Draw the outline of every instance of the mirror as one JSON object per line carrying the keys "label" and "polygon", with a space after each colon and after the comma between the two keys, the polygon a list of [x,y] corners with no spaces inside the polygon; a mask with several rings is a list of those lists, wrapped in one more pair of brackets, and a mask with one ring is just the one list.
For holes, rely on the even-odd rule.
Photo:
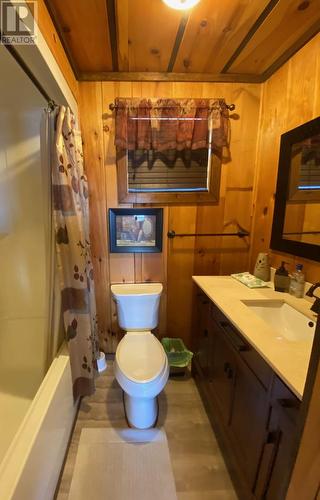
{"label": "mirror", "polygon": [[281,138],[277,185],[271,242],[271,248],[307,258],[320,261],[320,117],[319,117],[282,135]]}

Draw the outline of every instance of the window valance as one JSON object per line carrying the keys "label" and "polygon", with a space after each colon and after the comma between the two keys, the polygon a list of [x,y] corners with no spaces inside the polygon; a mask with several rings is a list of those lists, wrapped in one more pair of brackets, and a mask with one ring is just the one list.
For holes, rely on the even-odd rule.
{"label": "window valance", "polygon": [[115,145],[121,150],[148,150],[161,151],[176,150],[181,151],[187,149],[195,150],[203,148],[219,149],[229,144],[229,113],[224,99],[135,99],[117,98],[115,102],[116,115],[115,120]]}

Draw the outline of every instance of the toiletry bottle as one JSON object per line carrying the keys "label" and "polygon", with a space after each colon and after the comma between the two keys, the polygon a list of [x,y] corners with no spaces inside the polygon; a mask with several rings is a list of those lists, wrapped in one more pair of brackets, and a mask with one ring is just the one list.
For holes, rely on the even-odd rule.
{"label": "toiletry bottle", "polygon": [[296,264],[296,271],[292,274],[291,278],[290,287],[290,294],[294,296],[299,298],[303,298],[304,297],[305,287],[305,277],[302,271],[304,265],[300,264]]}
{"label": "toiletry bottle", "polygon": [[282,261],[281,266],[276,270],[274,278],[274,283],[275,291],[283,292],[287,292],[289,291],[290,283],[290,279],[289,274],[285,267],[285,263],[286,262]]}

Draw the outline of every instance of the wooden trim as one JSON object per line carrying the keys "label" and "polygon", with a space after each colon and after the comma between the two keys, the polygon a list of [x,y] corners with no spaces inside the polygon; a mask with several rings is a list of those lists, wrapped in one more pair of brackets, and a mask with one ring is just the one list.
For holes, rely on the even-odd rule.
{"label": "wooden trim", "polygon": [[270,1],[253,25],[246,35],[242,41],[223,68],[221,73],[226,73],[232,65],[233,63],[238,57],[242,51],[249,42],[254,35],[258,30],[270,13],[279,1],[280,0],[270,0]]}
{"label": "wooden trim", "polygon": [[77,80],[79,80],[79,72],[71,51],[65,37],[64,31],[58,20],[58,15],[55,8],[53,4],[50,0],[44,0],[45,5],[47,9],[53,24],[57,32],[66,55],[73,72]]}
{"label": "wooden trim", "polygon": [[119,71],[118,57],[117,28],[116,13],[116,9],[115,0],[106,0],[107,6],[108,25],[109,31],[110,41],[111,47],[112,63],[113,71]]}
{"label": "wooden trim", "polygon": [[190,15],[189,13],[185,13],[182,17],[180,22],[176,36],[175,42],[173,47],[169,63],[168,62],[167,72],[172,72],[174,66],[176,61],[177,56],[185,31]]}
{"label": "wooden trim", "polygon": [[81,72],[78,77],[78,81],[113,81],[117,82],[132,81],[148,81],[152,82],[156,81],[163,82],[201,82],[199,83],[214,82],[241,83],[262,83],[263,81],[261,75],[245,74],[218,74],[202,73],[179,73],[157,72]]}
{"label": "wooden trim", "polygon": [[173,193],[169,192],[157,193],[128,193],[127,155],[118,156],[117,161],[117,174],[118,196],[118,203],[133,203],[164,204],[177,204],[181,203],[185,204],[190,203],[217,203],[219,201],[221,170],[221,158],[212,152],[211,159],[211,163],[209,184],[209,188],[208,192],[197,192]]}
{"label": "wooden trim", "polygon": [[320,20],[313,24],[309,30],[305,33],[289,48],[260,76],[262,82],[268,80],[273,73],[274,73],[292,57],[296,53],[315,36],[320,32]]}

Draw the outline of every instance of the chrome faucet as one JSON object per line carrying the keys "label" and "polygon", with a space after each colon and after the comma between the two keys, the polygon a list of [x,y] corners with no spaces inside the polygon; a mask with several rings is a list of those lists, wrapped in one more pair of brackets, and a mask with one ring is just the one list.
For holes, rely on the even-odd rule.
{"label": "chrome faucet", "polygon": [[316,289],[320,287],[320,282],[318,282],[313,285],[310,288],[306,293],[307,296],[311,297],[315,297],[315,299],[316,299],[311,308],[312,311],[318,314],[320,314],[320,298],[315,296],[314,293]]}

